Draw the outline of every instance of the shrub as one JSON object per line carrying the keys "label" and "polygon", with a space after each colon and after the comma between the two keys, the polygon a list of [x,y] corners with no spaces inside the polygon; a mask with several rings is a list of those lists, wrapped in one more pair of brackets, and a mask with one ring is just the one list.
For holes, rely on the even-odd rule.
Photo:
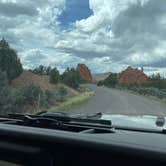
{"label": "shrub", "polygon": [[73,68],[69,69],[68,67],[67,69],[61,76],[61,81],[65,84],[71,87],[76,89],[79,88],[80,84],[82,80],[82,79],[78,71]]}
{"label": "shrub", "polygon": [[20,90],[25,102],[25,104],[29,104],[32,105],[38,102],[42,97],[43,93],[40,87],[38,87],[32,84],[32,85],[25,86],[20,89]]}
{"label": "shrub", "polygon": [[20,61],[15,50],[11,48],[10,47],[8,43],[7,43],[4,39],[0,41],[0,68],[1,70],[6,72],[8,80],[10,81],[12,80],[21,74],[23,70],[22,65],[20,62]]}
{"label": "shrub", "polygon": [[47,107],[50,107],[48,106],[55,104],[58,100],[59,102],[58,90],[54,89],[56,90],[46,90],[45,93],[46,98],[45,98],[47,103]]}
{"label": "shrub", "polygon": [[62,85],[58,90],[57,94],[59,97],[59,101],[64,101],[67,94],[67,92],[66,87],[65,89]]}
{"label": "shrub", "polygon": [[117,74],[115,73],[111,73],[104,81],[104,85],[108,87],[115,87],[116,86],[118,82],[117,78]]}
{"label": "shrub", "polygon": [[50,75],[51,70],[52,70],[50,66],[46,67],[46,66],[41,65],[37,67],[32,70],[33,69],[28,70],[35,74],[40,75]]}
{"label": "shrub", "polygon": [[157,88],[151,87],[149,87],[145,88],[147,87],[135,86],[130,86],[130,88],[128,88],[128,89],[136,92],[142,95],[146,95],[153,96],[157,97],[161,99],[166,98],[166,91],[164,90],[162,90]]}
{"label": "shrub", "polygon": [[97,84],[97,86],[103,86],[104,84],[104,82],[103,81],[99,81]]}
{"label": "shrub", "polygon": [[50,83],[55,84],[57,84],[58,83],[60,78],[59,71],[55,68],[53,68],[50,72],[50,78],[49,79]]}
{"label": "shrub", "polygon": [[118,85],[117,74],[115,73],[111,73],[105,80],[101,81],[99,81],[97,85],[100,86],[104,85],[108,87],[116,87],[117,83]]}

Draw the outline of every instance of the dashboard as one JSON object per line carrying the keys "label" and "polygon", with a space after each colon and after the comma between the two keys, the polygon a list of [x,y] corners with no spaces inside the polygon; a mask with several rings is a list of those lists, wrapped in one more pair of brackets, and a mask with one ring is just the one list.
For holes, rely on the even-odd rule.
{"label": "dashboard", "polygon": [[117,165],[166,165],[166,134],[123,130],[117,130],[111,133],[84,133],[63,131],[31,127],[22,126],[7,124],[0,124],[0,160],[15,164],[22,165],[45,165],[49,166],[58,165],[85,165],[113,165],[114,162]]}

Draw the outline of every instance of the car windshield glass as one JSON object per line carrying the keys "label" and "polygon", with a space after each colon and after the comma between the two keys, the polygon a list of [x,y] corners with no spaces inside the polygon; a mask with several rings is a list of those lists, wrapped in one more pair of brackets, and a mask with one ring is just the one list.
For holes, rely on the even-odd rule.
{"label": "car windshield glass", "polygon": [[[143,125],[149,127],[164,126],[166,113],[166,0],[56,0],[0,0],[0,117],[9,117],[31,115],[41,115],[41,112],[49,114],[59,112],[66,117],[66,113],[72,116],[109,121],[112,121],[114,125],[131,127],[133,124],[141,128]],[[38,116],[42,122],[51,119],[44,119]],[[29,116],[31,121],[37,121]]]}

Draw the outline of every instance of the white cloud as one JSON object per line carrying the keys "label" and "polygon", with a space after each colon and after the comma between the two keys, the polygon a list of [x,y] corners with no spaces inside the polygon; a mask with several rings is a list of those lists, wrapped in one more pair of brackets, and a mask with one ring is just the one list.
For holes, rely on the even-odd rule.
{"label": "white cloud", "polygon": [[[125,10],[132,4],[138,3],[138,1],[136,0],[98,0],[89,0],[90,7],[94,14],[95,15],[93,15],[86,19],[81,20],[76,22],[76,27],[80,29],[85,32],[93,31],[98,29],[101,28],[106,28],[107,26],[109,27],[111,26],[118,15],[121,12]],[[143,5],[149,0],[140,0],[140,4]]]}
{"label": "white cloud", "polygon": [[[0,36],[2,36],[6,37],[13,47],[15,47],[18,51],[24,53],[19,56],[24,56],[27,52],[31,53],[32,50],[41,50],[45,53],[45,47],[50,47],[56,42],[57,42],[59,34],[58,30],[52,28],[52,24],[56,22],[57,16],[58,15],[62,12],[65,1],[63,0],[58,0],[54,1],[55,4],[56,2],[56,6],[53,6],[53,2],[52,0],[39,0],[35,1],[29,0],[22,1],[22,0],[9,1],[5,0],[7,1],[0,1],[0,7],[3,7],[4,3],[10,10],[12,4],[13,6],[13,12],[17,12],[17,16],[15,17],[11,16],[7,13],[2,15],[0,11],[0,24],[2,25],[0,28]],[[28,15],[22,15],[22,11],[14,11],[18,8],[17,7],[22,5],[30,8],[32,7],[36,9],[38,12],[38,14],[34,16]],[[30,67],[34,64],[29,64]]]}
{"label": "white cloud", "polygon": [[[128,65],[141,66],[147,65],[153,67],[153,64],[159,61],[166,61],[166,53],[165,49],[166,45],[166,17],[165,13],[166,9],[166,1],[162,0],[158,1],[154,0],[89,0],[90,9],[94,12],[89,18],[74,22],[73,24],[75,28],[70,31],[61,31],[58,26],[59,24],[58,17],[65,9],[65,0],[13,0],[0,0],[0,8],[4,5],[9,9],[13,4],[12,12],[16,14],[14,18],[11,14],[0,11],[0,36],[5,36],[12,46],[17,49],[25,67],[33,67],[42,63],[45,65],[57,65],[61,70],[68,66],[74,66],[78,63],[87,63],[94,72],[104,72],[109,71],[118,72],[123,69]],[[28,6],[26,14],[21,10],[17,10],[20,6],[24,7]],[[166,72],[163,68],[159,71]]]}
{"label": "white cloud", "polygon": [[166,77],[166,68],[162,67],[159,68],[155,67],[144,67],[144,72],[148,75],[150,76],[154,74],[158,74],[158,72],[161,76],[162,77]]}

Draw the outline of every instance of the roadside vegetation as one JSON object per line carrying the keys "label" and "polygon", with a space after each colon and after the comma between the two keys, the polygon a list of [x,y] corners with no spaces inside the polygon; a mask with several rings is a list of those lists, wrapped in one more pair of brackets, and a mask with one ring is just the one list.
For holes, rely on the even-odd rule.
{"label": "roadside vegetation", "polygon": [[122,84],[118,83],[117,75],[116,73],[114,74],[115,73],[111,74],[104,80],[103,81],[99,81],[97,85],[100,86],[106,86],[112,88],[116,88],[122,90],[128,90],[139,94],[142,95],[150,97],[154,99],[157,99],[161,101],[166,103],[166,78],[161,77],[160,74],[155,74],[149,77],[148,81],[146,83],[140,84]]}
{"label": "roadside vegetation", "polygon": [[65,72],[61,74],[56,67],[45,66],[41,65],[34,69],[24,70],[16,51],[12,48],[8,44],[5,39],[0,41],[0,115],[5,115],[9,113],[35,113],[39,111],[47,110],[53,107],[62,108],[68,108],[72,106],[72,105],[76,105],[84,101],[92,96],[92,92],[87,92],[86,90],[80,93],[80,85],[83,81],[77,70],[73,68],[67,68]]}
{"label": "roadside vegetation", "polygon": [[95,92],[91,91],[88,92],[88,91],[84,92],[79,94],[79,95],[69,98],[64,102],[63,103],[59,103],[57,106],[53,107],[50,109],[48,110],[52,112],[59,111],[68,111],[77,106],[80,105],[85,102],[91,98],[95,95]]}
{"label": "roadside vegetation", "polygon": [[103,80],[98,82],[97,85],[100,86],[104,86],[102,85],[109,87],[115,88],[117,85],[118,84],[117,75],[116,73],[111,73],[107,78]]}

